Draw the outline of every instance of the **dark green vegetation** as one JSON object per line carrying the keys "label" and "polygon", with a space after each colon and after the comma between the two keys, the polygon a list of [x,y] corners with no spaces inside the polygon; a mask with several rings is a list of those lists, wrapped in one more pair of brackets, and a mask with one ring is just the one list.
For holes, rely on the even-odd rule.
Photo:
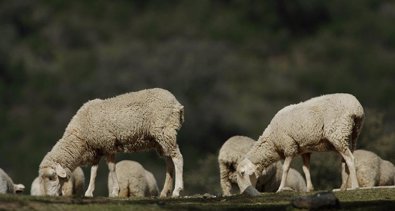
{"label": "dark green vegetation", "polygon": [[[236,210],[251,210],[255,209],[276,210],[292,210],[291,200],[301,194],[289,192],[281,193],[266,193],[259,197],[252,198],[240,195],[229,197],[217,197],[200,195],[196,195],[186,198],[165,199],[151,198],[142,198],[136,199],[99,197],[91,198],[41,197],[36,197],[20,195],[0,195],[0,209],[8,210],[12,209],[19,210],[90,210],[98,209],[103,210],[204,210],[225,210],[229,209]],[[395,189],[378,189],[374,190],[360,190],[341,192],[334,193],[340,202],[340,209],[347,210],[354,210],[391,209],[395,208]],[[308,194],[313,195],[314,193]]]}
{"label": "dark green vegetation", "polygon": [[[185,107],[185,123],[179,134],[179,144],[185,159],[185,190],[187,194],[206,193],[219,193],[219,174],[216,159],[219,148],[226,139],[235,134],[246,135],[257,139],[276,112],[284,106],[326,93],[347,92],[354,94],[366,109],[366,123],[357,147],[374,151],[383,158],[395,162],[395,26],[395,5],[393,1],[360,0],[356,1],[262,0],[124,0],[114,1],[96,0],[74,1],[52,0],[0,0],[0,166],[17,182],[24,183],[28,189],[37,172],[40,161],[62,135],[67,124],[81,105],[90,99],[110,97],[122,93],[152,87],[161,87],[171,90]],[[312,172],[314,187],[321,189],[340,187],[340,160],[334,154],[328,153],[324,155],[313,154]],[[117,159],[127,158],[139,160],[148,170],[153,171],[161,186],[164,179],[164,162],[153,153],[140,153],[136,155],[118,155]],[[107,169],[102,164],[97,185],[97,196],[105,196]],[[301,166],[295,161],[298,170]]]}

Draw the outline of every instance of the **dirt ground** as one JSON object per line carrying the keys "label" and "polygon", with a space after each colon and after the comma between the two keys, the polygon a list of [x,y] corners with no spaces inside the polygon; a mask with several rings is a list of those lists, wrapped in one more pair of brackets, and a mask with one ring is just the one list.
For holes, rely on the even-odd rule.
{"label": "dirt ground", "polygon": [[[265,193],[258,197],[250,197],[242,195],[238,195],[229,197],[221,197],[208,194],[161,199],[157,198],[110,198],[104,197],[82,198],[60,197],[40,197],[25,195],[18,195],[0,194],[0,210],[96,210],[154,210],[226,210],[230,209],[235,210],[252,210],[256,209],[275,210],[292,210],[297,208],[292,206],[291,201],[298,197],[309,196],[324,192],[305,193],[284,192],[280,193]],[[339,208],[342,210],[358,210],[389,209],[393,210],[395,207],[395,188],[385,188],[381,189],[366,189],[338,192],[334,193],[339,202]]]}

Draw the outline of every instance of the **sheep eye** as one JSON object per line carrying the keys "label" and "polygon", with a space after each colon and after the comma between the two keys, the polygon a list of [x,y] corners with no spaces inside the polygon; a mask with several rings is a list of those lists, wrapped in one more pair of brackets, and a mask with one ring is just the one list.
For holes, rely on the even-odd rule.
{"label": "sheep eye", "polygon": [[51,175],[53,176],[49,176],[48,179],[51,181],[55,181],[56,179],[56,175]]}

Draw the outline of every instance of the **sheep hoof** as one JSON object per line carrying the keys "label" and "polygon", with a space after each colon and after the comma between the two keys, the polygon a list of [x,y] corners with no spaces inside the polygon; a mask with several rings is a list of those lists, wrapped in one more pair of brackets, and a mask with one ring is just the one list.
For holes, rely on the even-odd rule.
{"label": "sheep hoof", "polygon": [[86,192],[84,196],[87,197],[93,197],[93,193],[91,192]]}
{"label": "sheep hoof", "polygon": [[336,197],[332,192],[321,192],[316,194],[308,196],[300,196],[293,199],[292,199],[291,203],[293,207],[303,209],[320,209],[327,208],[325,209],[336,208],[340,208],[339,201]]}
{"label": "sheep hoof", "polygon": [[184,190],[181,188],[179,189],[175,189],[172,194],[173,199],[175,197],[179,197],[181,192]]}
{"label": "sheep hoof", "polygon": [[254,188],[255,187],[249,186],[242,192],[242,195],[253,196],[251,197],[259,196],[262,194]]}

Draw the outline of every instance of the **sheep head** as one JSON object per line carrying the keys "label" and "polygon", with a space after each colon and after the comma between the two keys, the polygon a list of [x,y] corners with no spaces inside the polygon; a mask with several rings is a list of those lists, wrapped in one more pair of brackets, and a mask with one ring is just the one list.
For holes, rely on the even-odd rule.
{"label": "sheep head", "polygon": [[249,159],[245,158],[238,164],[237,169],[237,182],[241,193],[248,187],[250,186],[255,187],[257,179],[258,174],[257,173],[257,168]]}
{"label": "sheep head", "polygon": [[56,196],[58,196],[62,194],[62,187],[64,183],[70,179],[71,172],[68,168],[67,170],[60,165],[61,164],[57,164],[54,166],[44,167],[39,170],[39,180],[40,188],[42,191],[43,195]]}

